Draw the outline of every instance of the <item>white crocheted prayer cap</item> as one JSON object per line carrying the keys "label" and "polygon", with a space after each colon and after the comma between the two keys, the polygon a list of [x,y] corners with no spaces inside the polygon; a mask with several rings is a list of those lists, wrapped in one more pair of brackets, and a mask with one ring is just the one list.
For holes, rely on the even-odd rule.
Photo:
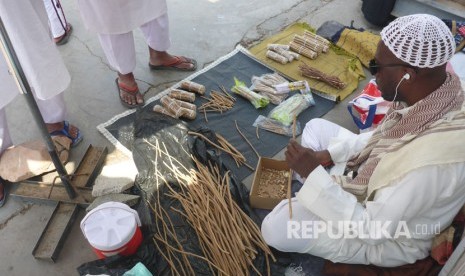
{"label": "white crocheted prayer cap", "polygon": [[455,42],[451,32],[442,20],[434,16],[426,14],[417,14],[400,17],[393,21],[381,31],[381,38],[385,44],[397,58],[413,66],[423,68],[433,68],[444,64],[450,60],[455,52]]}

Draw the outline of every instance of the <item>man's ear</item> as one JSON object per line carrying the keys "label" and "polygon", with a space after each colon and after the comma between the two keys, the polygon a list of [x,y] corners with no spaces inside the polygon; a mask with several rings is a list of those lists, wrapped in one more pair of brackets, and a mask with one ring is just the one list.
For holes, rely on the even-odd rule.
{"label": "man's ear", "polygon": [[405,73],[403,77],[404,81],[409,82],[414,82],[417,76],[417,71],[415,69],[411,68],[406,68],[405,71]]}

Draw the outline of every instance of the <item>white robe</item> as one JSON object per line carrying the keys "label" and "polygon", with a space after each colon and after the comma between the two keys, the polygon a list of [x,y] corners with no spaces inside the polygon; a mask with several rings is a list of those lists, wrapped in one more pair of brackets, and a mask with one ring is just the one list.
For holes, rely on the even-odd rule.
{"label": "white robe", "polygon": [[[48,29],[47,17],[43,2],[35,0],[22,0],[18,1],[4,0],[0,0],[0,16],[4,24],[27,79],[29,84],[34,91],[37,98],[44,100],[57,95],[62,92],[68,87],[70,80],[70,76],[55,46],[52,42]],[[0,53],[0,109],[4,108],[19,92],[13,77],[10,75],[4,55]]]}
{"label": "white robe", "polygon": [[[304,181],[304,185],[292,200],[293,219],[289,219],[289,209],[288,200],[281,201],[264,220],[261,227],[263,236],[267,243],[281,251],[307,253],[336,262],[359,264],[372,264],[380,266],[391,267],[411,263],[428,256],[433,237],[449,225],[457,212],[465,203],[465,164],[461,162],[448,164],[425,166],[410,172],[390,186],[384,187],[376,191],[375,198],[364,206],[351,194],[343,190],[320,165]],[[306,128],[314,125],[316,129],[304,131],[302,140],[312,141],[307,144],[322,145],[323,149],[316,146],[315,150],[324,150],[325,142],[334,136],[338,137],[327,148],[334,162],[344,162],[360,151],[367,142],[367,135],[345,135],[349,132],[328,123],[307,124]],[[341,232],[332,228],[343,222],[348,226],[356,226],[347,229],[348,237],[334,237]],[[359,235],[362,229],[365,236]],[[351,232],[356,233],[350,237]]]}
{"label": "white robe", "polygon": [[127,33],[154,19],[159,17],[167,12],[167,5],[165,0],[78,0],[79,9],[84,23],[87,28],[100,34],[118,34]]}

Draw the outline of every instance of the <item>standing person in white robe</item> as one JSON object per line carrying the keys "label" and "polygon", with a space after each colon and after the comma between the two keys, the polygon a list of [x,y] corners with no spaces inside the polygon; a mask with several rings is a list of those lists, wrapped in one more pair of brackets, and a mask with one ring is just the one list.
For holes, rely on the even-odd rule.
{"label": "standing person in white robe", "polygon": [[169,70],[192,71],[197,69],[196,60],[180,56],[169,55],[167,51],[171,44],[169,36],[169,24],[166,0],[102,0],[98,1],[90,0],[78,0],[79,7],[83,21],[87,28],[98,33],[101,46],[109,63],[118,73],[118,78],[115,80],[121,103],[128,108],[134,108],[144,104],[144,99],[138,88],[133,72],[136,64],[136,57],[133,33],[133,29],[140,28],[146,40],[149,50],[149,67],[153,70]]}
{"label": "standing person in white robe", "polygon": [[[30,0],[13,1],[7,0],[0,0],[0,15],[26,77],[34,95],[43,118],[51,135],[59,135],[66,136],[72,140],[73,147],[83,139],[78,129],[66,121],[66,106],[64,101],[63,92],[69,84],[70,76],[59,54],[48,33],[47,16],[42,1]],[[6,105],[12,101],[20,92],[12,75],[10,74],[6,59],[2,51],[0,55],[0,154],[13,143],[9,133],[5,109]],[[3,206],[6,197],[4,191],[4,181],[0,178],[0,206]]]}
{"label": "standing person in white robe", "polygon": [[[459,78],[454,74],[446,71],[446,64],[454,54],[455,43],[449,28],[438,18],[424,13],[397,18],[381,31],[381,39],[369,69],[374,76],[384,99],[393,102],[384,122],[371,134],[368,141],[359,140],[362,136],[349,134],[337,143],[328,145],[317,142],[322,139],[335,136],[340,138],[341,129],[324,121],[316,122],[319,128],[325,129],[324,134],[317,131],[304,132],[302,140],[316,150],[305,148],[292,139],[285,152],[286,160],[290,167],[304,179],[304,185],[292,200],[292,219],[288,200],[281,201],[262,222],[261,230],[265,241],[271,246],[281,251],[307,253],[336,262],[355,264],[371,264],[384,267],[393,267],[415,262],[428,256],[432,248],[433,238],[451,224],[454,217],[465,204],[465,148],[463,144],[465,133],[465,115],[464,94]],[[321,165],[331,161],[340,162],[349,161],[345,169],[354,173],[346,175],[330,175]]]}
{"label": "standing person in white robe", "polygon": [[50,26],[50,30],[52,34],[53,40],[56,45],[62,45],[67,43],[71,34],[73,29],[71,24],[67,22],[67,20],[63,10],[63,8],[59,0],[43,0],[49,21]]}

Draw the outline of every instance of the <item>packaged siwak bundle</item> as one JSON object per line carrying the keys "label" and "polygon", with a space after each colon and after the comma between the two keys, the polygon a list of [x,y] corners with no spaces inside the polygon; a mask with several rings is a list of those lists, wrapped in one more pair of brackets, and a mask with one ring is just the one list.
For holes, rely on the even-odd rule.
{"label": "packaged siwak bundle", "polygon": [[194,92],[200,95],[204,95],[205,93],[205,86],[194,82],[192,81],[183,81],[181,84],[181,88],[189,91]]}

